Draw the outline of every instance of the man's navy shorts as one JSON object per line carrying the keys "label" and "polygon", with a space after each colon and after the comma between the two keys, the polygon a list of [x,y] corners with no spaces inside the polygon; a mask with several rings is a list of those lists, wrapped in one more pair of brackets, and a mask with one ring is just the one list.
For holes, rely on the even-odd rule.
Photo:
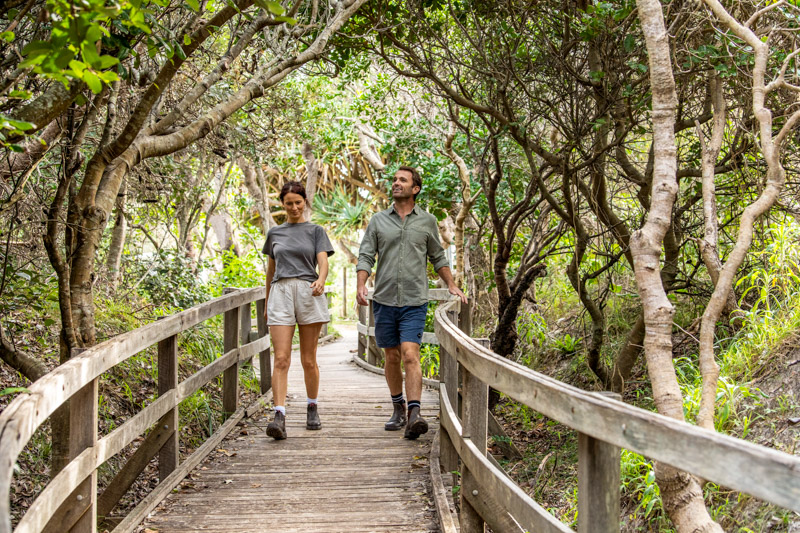
{"label": "man's navy shorts", "polygon": [[428,303],[417,306],[409,306],[397,307],[380,304],[373,300],[373,311],[375,319],[375,334],[378,347],[383,348],[390,348],[398,346],[403,342],[414,342],[421,345],[426,318]]}

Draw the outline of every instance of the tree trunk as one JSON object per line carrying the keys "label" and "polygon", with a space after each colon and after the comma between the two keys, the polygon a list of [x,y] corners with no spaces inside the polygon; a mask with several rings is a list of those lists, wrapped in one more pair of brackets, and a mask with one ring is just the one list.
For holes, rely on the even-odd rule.
{"label": "tree trunk", "polygon": [[305,211],[306,219],[310,219],[313,208],[312,206],[317,187],[319,176],[319,168],[318,163],[313,154],[313,147],[310,143],[304,142],[301,149],[301,153],[305,161],[307,173],[306,186],[305,185],[307,199]]}
{"label": "tree trunk", "polygon": [[[654,163],[650,208],[644,226],[632,235],[631,246],[638,289],[642,302],[646,333],[644,344],[655,404],[660,413],[679,420],[683,420],[682,398],[672,362],[672,342],[671,337],[674,309],[662,284],[660,261],[663,242],[670,225],[672,211],[678,188],[676,176],[677,166],[674,126],[677,101],[668,38],[661,5],[657,0],[636,0],[647,48],[651,79]],[[723,531],[710,517],[704,503],[701,487],[693,477],[659,462],[655,468],[665,510],[680,532]]]}

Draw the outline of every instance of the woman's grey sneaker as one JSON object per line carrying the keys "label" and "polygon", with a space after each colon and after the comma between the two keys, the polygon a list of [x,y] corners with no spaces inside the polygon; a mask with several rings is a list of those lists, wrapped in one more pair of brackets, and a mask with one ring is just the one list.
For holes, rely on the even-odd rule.
{"label": "woman's grey sneaker", "polygon": [[285,415],[280,411],[276,411],[272,422],[270,422],[265,433],[276,440],[282,440],[287,438],[287,435],[285,427]]}
{"label": "woman's grey sneaker", "polygon": [[417,438],[428,431],[428,425],[424,418],[420,415],[420,408],[417,406],[412,406],[408,412],[408,423],[405,430],[404,437],[408,439],[413,440]]}
{"label": "woman's grey sneaker", "polygon": [[392,416],[385,424],[385,430],[390,431],[396,431],[402,429],[406,423],[406,402],[393,402],[394,411]]}
{"label": "woman's grey sneaker", "polygon": [[312,403],[307,405],[307,421],[306,428],[310,430],[317,430],[321,429],[321,423],[318,412],[316,403]]}

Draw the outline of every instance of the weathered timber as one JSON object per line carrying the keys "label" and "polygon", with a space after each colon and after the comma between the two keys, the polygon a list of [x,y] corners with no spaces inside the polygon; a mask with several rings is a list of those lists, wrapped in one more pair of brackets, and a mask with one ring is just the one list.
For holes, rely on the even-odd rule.
{"label": "weathered timber", "polygon": [[[223,411],[226,417],[237,411],[238,406],[239,386],[239,359],[237,356],[237,361],[224,370],[223,375]],[[240,308],[238,307],[224,312],[223,339],[225,353],[238,349],[240,320],[239,322]]]}
{"label": "weathered timber", "polygon": [[[159,452],[159,477],[162,481],[179,465],[179,413],[177,408],[173,408],[159,423],[162,431],[167,434]],[[169,391],[178,388],[178,361],[177,336],[175,335],[163,340],[158,343],[158,395],[164,395]],[[101,516],[106,516],[111,509],[110,507],[103,512],[98,511]]]}
{"label": "weathered timber", "polygon": [[[463,413],[462,421],[463,427],[462,436],[471,440],[482,455],[486,456],[488,386],[470,373],[463,365],[461,369]],[[480,509],[488,510],[492,510],[493,506],[484,498],[467,498],[468,491],[461,490],[461,512],[460,521],[462,533],[482,533],[484,529],[484,518],[499,520],[498,516],[482,516]],[[476,490],[480,486],[470,469],[465,463],[462,473],[462,487],[472,487],[469,491]],[[480,501],[480,508],[476,508],[472,505],[473,501]],[[491,523],[493,528],[505,524],[497,523]]]}
{"label": "weathered timber", "polygon": [[404,440],[402,432],[386,432],[383,426],[391,414],[391,402],[384,378],[351,364],[349,349],[356,342],[356,331],[344,328],[342,340],[319,348],[317,358],[320,369],[319,411],[322,422],[322,430],[310,431],[305,428],[306,396],[302,369],[295,355],[289,373],[286,421],[288,440],[276,441],[266,436],[264,430],[271,417],[260,414],[253,418],[241,420],[238,429],[216,447],[219,451],[194,470],[178,490],[169,495],[142,526],[162,533],[205,530],[235,533],[254,531],[354,532],[359,531],[429,531],[438,529],[428,486],[430,482],[430,443],[437,429],[438,404],[435,391],[423,390],[422,410],[432,430],[415,441]]}
{"label": "weathered timber", "polygon": [[462,437],[462,427],[447,397],[446,385],[442,385],[440,392],[440,406],[441,426],[450,436],[452,442],[465,466],[469,469],[477,484],[503,504],[514,519],[526,530],[547,533],[566,533],[572,531],[529,497],[515,483],[494,467],[485,454],[485,446],[480,449],[468,438]]}
{"label": "weathered timber", "polygon": [[[121,469],[114,477],[98,500],[97,509],[98,516],[103,517],[108,516],[112,510],[152,459],[170,439],[176,433],[172,424],[172,413],[173,409],[160,420]],[[158,472],[162,482],[169,474],[162,476]]]}
{"label": "weathered timber", "polygon": [[458,530],[451,512],[442,476],[439,451],[440,447],[440,439],[442,435],[442,431],[438,431],[435,436],[431,446],[429,461],[433,497],[436,506],[440,529],[441,533],[457,533]]}
{"label": "weathered timber", "polygon": [[266,303],[265,299],[260,299],[256,301],[257,325],[259,337],[267,339],[267,343],[259,353],[260,389],[261,393],[264,394],[271,389],[272,374],[271,370],[270,345],[268,334],[268,327],[264,315],[265,307]]}
{"label": "weathered timber", "polygon": [[[717,483],[800,513],[800,458],[698,427],[575,388],[496,355],[473,340],[462,335],[445,314],[446,305],[436,309],[435,325],[440,344],[474,375],[514,399],[582,433],[607,443],[630,450]],[[756,484],[752,480],[766,480]]]}

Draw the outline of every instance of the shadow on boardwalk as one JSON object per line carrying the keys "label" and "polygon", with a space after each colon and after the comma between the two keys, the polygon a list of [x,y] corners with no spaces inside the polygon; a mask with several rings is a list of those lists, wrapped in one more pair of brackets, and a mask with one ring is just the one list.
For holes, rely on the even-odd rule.
{"label": "shadow on boardwalk", "polygon": [[319,431],[305,430],[306,395],[298,352],[293,354],[287,405],[287,441],[272,441],[263,431],[271,415],[265,411],[245,420],[225,439],[220,448],[196,468],[151,515],[139,530],[149,529],[162,533],[199,531],[252,532],[347,532],[388,531],[421,532],[438,531],[435,509],[430,497],[428,455],[433,432],[437,431],[438,397],[432,389],[423,391],[423,413],[431,424],[431,431],[416,441],[403,440],[401,432],[387,432],[382,428],[391,413],[389,394],[383,377],[360,369],[351,361],[356,342],[356,330],[345,330],[339,341],[320,347],[318,353],[321,381],[319,413],[324,427]]}

